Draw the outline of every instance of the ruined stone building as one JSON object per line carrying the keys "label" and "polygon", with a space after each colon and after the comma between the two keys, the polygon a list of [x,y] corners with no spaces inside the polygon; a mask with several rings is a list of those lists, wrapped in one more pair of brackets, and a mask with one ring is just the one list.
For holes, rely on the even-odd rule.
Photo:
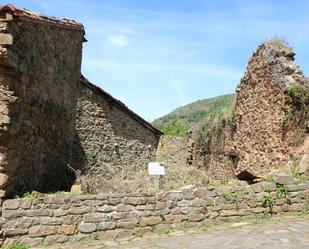
{"label": "ruined stone building", "polygon": [[259,46],[250,59],[248,65],[247,70],[237,87],[237,94],[235,108],[233,113],[217,120],[207,120],[196,127],[187,139],[183,139],[181,143],[177,143],[177,149],[172,148],[170,153],[164,150],[169,149],[161,145],[169,142],[162,139],[158,150],[161,160],[168,160],[172,163],[179,162],[179,155],[173,152],[180,151],[183,159],[179,165],[183,167],[195,167],[206,173],[210,179],[222,179],[236,178],[251,181],[257,178],[264,178],[271,172],[275,170],[284,171],[292,170],[302,157],[300,171],[302,173],[309,168],[309,136],[308,132],[309,112],[309,81],[294,60],[295,53],[285,42],[277,39],[272,39]]}
{"label": "ruined stone building", "polygon": [[303,145],[306,135],[306,128],[309,120],[308,105],[305,100],[305,95],[309,85],[309,80],[304,75],[301,69],[294,61],[295,54],[290,46],[283,41],[276,39],[271,39],[258,47],[256,51],[250,59],[246,72],[237,88],[237,98],[235,114],[236,116],[236,132],[234,136],[234,145],[236,149],[238,158],[238,162],[235,169],[235,174],[241,179],[260,177],[264,176],[276,168],[283,168],[295,153],[296,147]]}
{"label": "ruined stone building", "polygon": [[45,192],[49,191],[69,189],[76,178],[72,169],[82,169],[107,165],[111,169],[133,163],[138,167],[146,167],[146,162],[152,159],[161,133],[144,120],[101,89],[93,85],[81,76],[82,45],[85,39],[85,33],[82,25],[66,18],[61,20],[36,14],[24,9],[20,9],[10,5],[0,7],[0,184],[1,198],[8,192],[15,192],[36,190]]}

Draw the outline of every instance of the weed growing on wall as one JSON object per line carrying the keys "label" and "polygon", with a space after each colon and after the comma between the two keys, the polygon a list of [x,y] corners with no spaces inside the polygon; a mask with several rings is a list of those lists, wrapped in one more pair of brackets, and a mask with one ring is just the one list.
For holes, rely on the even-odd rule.
{"label": "weed growing on wall", "polygon": [[268,207],[269,209],[270,214],[272,214],[273,207],[275,202],[272,196],[270,195],[264,195],[262,201],[264,207]]}

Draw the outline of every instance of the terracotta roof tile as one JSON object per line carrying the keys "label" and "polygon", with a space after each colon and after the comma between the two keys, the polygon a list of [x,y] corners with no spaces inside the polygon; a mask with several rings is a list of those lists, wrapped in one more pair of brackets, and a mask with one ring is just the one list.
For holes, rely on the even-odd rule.
{"label": "terracotta roof tile", "polygon": [[54,17],[51,17],[39,14],[31,11],[27,9],[17,7],[13,5],[9,4],[10,5],[0,5],[0,13],[8,13],[14,16],[19,17],[23,17],[31,19],[35,21],[48,23],[53,25],[65,27],[79,30],[84,31],[84,28],[82,24],[76,22],[76,21],[68,19],[58,19]]}

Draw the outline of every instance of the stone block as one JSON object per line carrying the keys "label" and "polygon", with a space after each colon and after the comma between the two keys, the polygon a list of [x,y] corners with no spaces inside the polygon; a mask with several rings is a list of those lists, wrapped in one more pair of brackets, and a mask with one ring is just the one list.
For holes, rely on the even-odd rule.
{"label": "stone block", "polygon": [[61,225],[63,223],[63,219],[62,218],[50,217],[44,217],[40,219],[40,224],[43,225]]}
{"label": "stone block", "polygon": [[98,225],[98,230],[101,231],[111,230],[115,228],[116,227],[116,223],[114,222],[100,222]]}
{"label": "stone block", "polygon": [[294,180],[292,175],[291,174],[281,173],[276,173],[272,175],[272,178],[275,183],[284,185],[291,184],[292,184]]}
{"label": "stone block", "polygon": [[116,209],[118,213],[119,212],[126,212],[135,210],[134,206],[130,205],[127,205],[122,204],[118,205]]}
{"label": "stone block", "polygon": [[109,204],[112,205],[116,205],[120,203],[121,202],[121,198],[109,198],[108,201]]}
{"label": "stone block", "polygon": [[162,223],[162,218],[157,216],[155,217],[145,217],[141,219],[140,224],[141,227],[150,226],[156,225]]}
{"label": "stone block", "polygon": [[[133,205],[135,206],[139,204],[141,198],[137,197],[125,197],[123,201],[124,204],[129,205]],[[146,199],[144,203],[144,204],[146,203]]]}
{"label": "stone block", "polygon": [[178,223],[182,222],[182,221],[187,219],[187,216],[185,215],[167,215],[163,217],[165,218],[164,219],[166,223]]}
{"label": "stone block", "polygon": [[63,243],[67,242],[69,239],[69,237],[63,234],[59,234],[55,235],[48,236],[45,238],[45,242],[49,243],[47,244]]}
{"label": "stone block", "polygon": [[68,213],[71,214],[82,214],[89,213],[91,211],[91,207],[73,207],[69,209]]}
{"label": "stone block", "polygon": [[6,237],[12,237],[24,235],[28,234],[28,229],[19,228],[15,228],[11,229],[13,228],[7,229],[5,228],[1,231],[3,232],[3,236]]}
{"label": "stone block", "polygon": [[288,185],[286,186],[288,190],[289,191],[291,192],[296,191],[300,191],[304,190],[309,189],[309,183],[300,183],[298,184]]}
{"label": "stone block", "polygon": [[0,124],[10,124],[10,117],[7,115],[3,115],[5,114],[0,113]]}
{"label": "stone block", "polygon": [[116,225],[117,228],[132,228],[134,227],[138,224],[139,220],[135,218],[131,219],[129,219],[119,220]]}
{"label": "stone block", "polygon": [[45,217],[43,216],[47,217],[51,217],[53,215],[53,211],[52,210],[44,209],[39,209],[37,210],[31,210],[28,212],[28,216],[33,217],[38,217],[36,216]]}
{"label": "stone block", "polygon": [[252,190],[256,193],[262,192],[263,191],[262,187],[260,183],[256,183],[251,185]]}
{"label": "stone block", "polygon": [[109,205],[105,205],[100,207],[99,206],[96,210],[98,211],[96,212],[108,213],[113,211],[117,209],[115,208],[117,207]]}
{"label": "stone block", "polygon": [[201,220],[205,219],[205,215],[203,214],[190,214],[188,218],[188,221],[190,222],[194,222],[203,221]]}
{"label": "stone block", "polygon": [[12,45],[13,43],[13,36],[10,34],[8,34],[0,33],[0,45]]}
{"label": "stone block", "polygon": [[8,176],[4,173],[0,173],[0,188],[5,188],[7,186],[8,180]]}
{"label": "stone block", "polygon": [[271,182],[264,182],[266,181],[260,183],[263,191],[269,192],[274,191],[276,191],[276,184]]}
{"label": "stone block", "polygon": [[24,217],[26,214],[27,213],[23,210],[3,210],[2,213],[2,217],[5,218],[10,219],[8,218],[13,218]]}
{"label": "stone block", "polygon": [[80,216],[68,215],[69,216],[65,216],[64,219],[64,224],[69,225],[77,224],[80,219]]}
{"label": "stone block", "polygon": [[170,212],[170,210],[166,208],[167,209],[158,210],[153,213],[154,216],[165,216],[169,214]]}
{"label": "stone block", "polygon": [[104,214],[85,214],[83,217],[84,222],[86,223],[101,222],[106,218]]}
{"label": "stone block", "polygon": [[64,196],[57,196],[53,197],[53,203],[56,204],[64,204],[65,203],[65,199]]}
{"label": "stone block", "polygon": [[86,233],[86,234],[94,232],[97,230],[96,224],[94,223],[89,223],[81,222],[78,226],[78,230],[82,233]]}
{"label": "stone block", "polygon": [[193,200],[191,205],[194,207],[206,207],[208,203],[206,200],[202,199],[195,199]]}
{"label": "stone block", "polygon": [[22,209],[30,209],[32,205],[32,199],[25,199],[21,201],[20,205]]}
{"label": "stone block", "polygon": [[253,213],[263,213],[267,211],[268,211],[268,209],[263,207],[255,207],[257,208],[253,208],[251,209]]}
{"label": "stone block", "polygon": [[59,209],[54,211],[54,216],[57,217],[66,216],[68,214],[68,210],[65,210]]}
{"label": "stone block", "polygon": [[74,235],[76,230],[76,225],[63,225],[59,227],[59,233],[60,233],[67,235]]}
{"label": "stone block", "polygon": [[187,200],[182,200],[180,201],[176,204],[180,207],[187,207],[191,205],[191,201]]}
{"label": "stone block", "polygon": [[3,205],[4,205],[4,209],[9,210],[15,210],[19,208],[20,204],[20,199],[13,199],[9,200],[6,200]]}
{"label": "stone block", "polygon": [[50,235],[53,235],[57,233],[58,229],[58,227],[56,226],[34,226],[29,229],[29,237],[34,238],[38,237],[42,237]]}

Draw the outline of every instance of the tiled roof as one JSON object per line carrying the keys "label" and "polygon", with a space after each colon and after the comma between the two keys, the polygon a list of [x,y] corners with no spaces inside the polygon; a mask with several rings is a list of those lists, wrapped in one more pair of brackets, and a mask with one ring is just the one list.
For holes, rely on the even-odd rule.
{"label": "tiled roof", "polygon": [[100,94],[100,95],[106,97],[104,98],[115,105],[124,112],[126,113],[138,122],[144,126],[151,130],[158,136],[162,135],[163,133],[159,130],[152,126],[152,125],[137,114],[131,110],[124,104],[102,89],[88,81],[82,74],[81,77],[81,83],[94,90]]}
{"label": "tiled roof", "polygon": [[7,13],[12,15],[13,16],[24,18],[28,18],[34,21],[47,23],[50,24],[67,28],[75,29],[79,30],[84,31],[84,28],[82,24],[76,22],[76,21],[68,19],[59,19],[54,17],[50,17],[36,13],[26,9],[17,7],[13,5],[9,4],[10,5],[0,5],[0,13]]}

